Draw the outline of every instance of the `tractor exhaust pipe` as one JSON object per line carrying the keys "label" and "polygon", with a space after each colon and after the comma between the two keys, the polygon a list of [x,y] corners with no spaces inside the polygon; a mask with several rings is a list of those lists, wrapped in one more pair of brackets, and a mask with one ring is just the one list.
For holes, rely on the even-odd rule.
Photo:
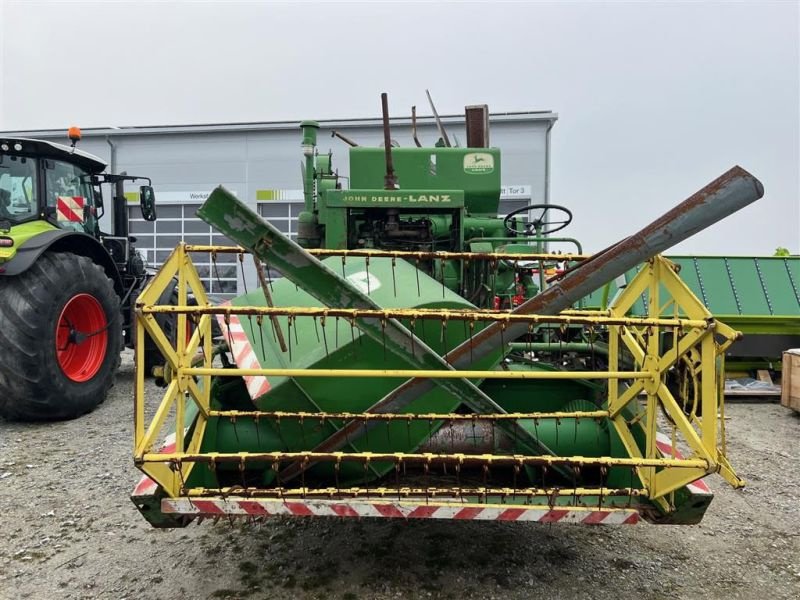
{"label": "tractor exhaust pipe", "polygon": [[393,166],[391,143],[391,137],[388,106],[388,96],[385,92],[381,94],[383,128],[386,166],[385,185],[385,190],[394,190],[399,188]]}

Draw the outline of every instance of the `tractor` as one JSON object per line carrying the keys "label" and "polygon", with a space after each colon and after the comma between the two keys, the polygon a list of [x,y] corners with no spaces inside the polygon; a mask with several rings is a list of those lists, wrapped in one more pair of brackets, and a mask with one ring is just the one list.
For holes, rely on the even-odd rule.
{"label": "tractor", "polygon": [[[128,208],[123,191],[124,181],[147,181],[138,188],[143,219],[156,220],[155,198],[150,178],[104,172],[106,165],[101,159],[75,148],[81,131],[74,127],[69,129],[70,147],[42,140],[0,137],[0,342],[5,350],[0,365],[0,416],[10,420],[54,420],[75,418],[90,411],[103,402],[113,384],[123,347],[133,348],[132,307],[149,277],[145,261],[134,246],[135,239],[129,235]],[[113,207],[113,232],[100,229],[105,207],[102,185],[110,185]],[[161,359],[149,343],[148,365]]]}

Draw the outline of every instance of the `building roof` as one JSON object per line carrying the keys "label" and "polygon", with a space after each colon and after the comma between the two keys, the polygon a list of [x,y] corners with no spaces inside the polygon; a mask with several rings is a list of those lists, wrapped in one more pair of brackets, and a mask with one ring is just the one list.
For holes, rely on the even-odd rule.
{"label": "building roof", "polygon": [[[110,136],[182,134],[224,132],[286,130],[296,130],[299,126],[300,121],[293,121],[222,123],[180,125],[134,126],[87,128],[81,128],[82,136],[87,137],[103,137]],[[549,111],[489,113],[491,123],[508,122],[524,122],[539,121],[554,122],[559,118],[556,113]],[[345,129],[361,127],[382,127],[381,118],[351,118],[341,119],[317,120],[322,128]],[[64,137],[64,129],[56,129],[24,130],[0,132],[4,136],[40,138]],[[444,124],[458,124],[464,122],[464,115],[444,115],[440,117]],[[411,117],[395,117],[390,120],[392,125],[411,125]],[[432,116],[418,117],[417,121],[418,125],[429,125],[435,122]]]}

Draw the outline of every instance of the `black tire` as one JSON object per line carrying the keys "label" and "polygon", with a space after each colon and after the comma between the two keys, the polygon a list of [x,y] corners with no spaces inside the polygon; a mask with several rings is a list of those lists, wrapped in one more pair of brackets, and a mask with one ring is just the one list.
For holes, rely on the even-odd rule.
{"label": "black tire", "polygon": [[[149,335],[145,333],[145,372],[146,376],[153,376],[153,367],[163,366],[166,361],[155,343]],[[156,321],[173,347],[177,345],[177,321],[178,315],[174,313],[158,313],[155,317]],[[173,280],[164,291],[158,301],[158,305],[168,305],[173,306],[178,305],[178,299],[177,280]],[[196,305],[196,301],[192,296],[187,299],[188,305]],[[193,324],[189,323],[189,327],[193,330]]]}
{"label": "black tire", "polygon": [[[119,366],[122,346],[122,328],[120,320],[120,301],[112,282],[101,267],[86,257],[65,252],[45,252],[28,271],[18,276],[0,278],[0,347],[4,348],[0,366],[0,415],[10,420],[38,421],[72,419],[92,410],[105,400]],[[58,326],[66,306],[79,295],[96,306],[96,316],[107,323],[96,332],[82,331],[90,337],[65,342],[62,351],[74,344],[99,343],[93,365],[70,378],[59,363],[57,342]]]}

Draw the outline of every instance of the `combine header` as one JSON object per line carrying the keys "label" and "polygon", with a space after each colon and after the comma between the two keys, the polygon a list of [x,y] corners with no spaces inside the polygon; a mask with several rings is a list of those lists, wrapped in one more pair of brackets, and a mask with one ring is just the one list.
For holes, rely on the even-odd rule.
{"label": "combine header", "polygon": [[[350,148],[351,189],[341,190],[329,156],[316,154],[316,123],[303,122],[306,204],[297,245],[220,186],[197,214],[239,244],[239,248],[179,245],[137,302],[137,365],[142,366],[145,335],[149,335],[166,358],[166,391],[157,407],[145,406],[144,369],[136,369],[135,463],[146,474],[133,493],[133,501],[149,522],[158,527],[182,526],[196,518],[273,515],[511,520],[598,524],[699,522],[713,497],[702,478],[716,472],[733,486],[744,485],[726,460],[722,382],[725,352],[739,334],[714,318],[676,274],[675,265],[659,253],[763,196],[761,183],[737,166],[637,233],[594,256],[545,252],[555,223],[543,215],[556,209],[536,205],[528,219],[498,218],[500,152],[486,147],[468,108],[469,148]],[[211,306],[190,256],[196,252],[233,252],[257,265],[261,286],[221,306]],[[580,299],[641,264],[639,271],[602,310],[581,310]],[[162,314],[177,314],[179,332],[194,322],[192,337],[172,342],[158,324]],[[167,306],[158,301],[177,278],[178,303]],[[648,316],[630,316],[632,307],[646,292]],[[212,320],[221,325],[222,337],[213,339]],[[389,141],[388,114],[384,97],[385,134]]]}

